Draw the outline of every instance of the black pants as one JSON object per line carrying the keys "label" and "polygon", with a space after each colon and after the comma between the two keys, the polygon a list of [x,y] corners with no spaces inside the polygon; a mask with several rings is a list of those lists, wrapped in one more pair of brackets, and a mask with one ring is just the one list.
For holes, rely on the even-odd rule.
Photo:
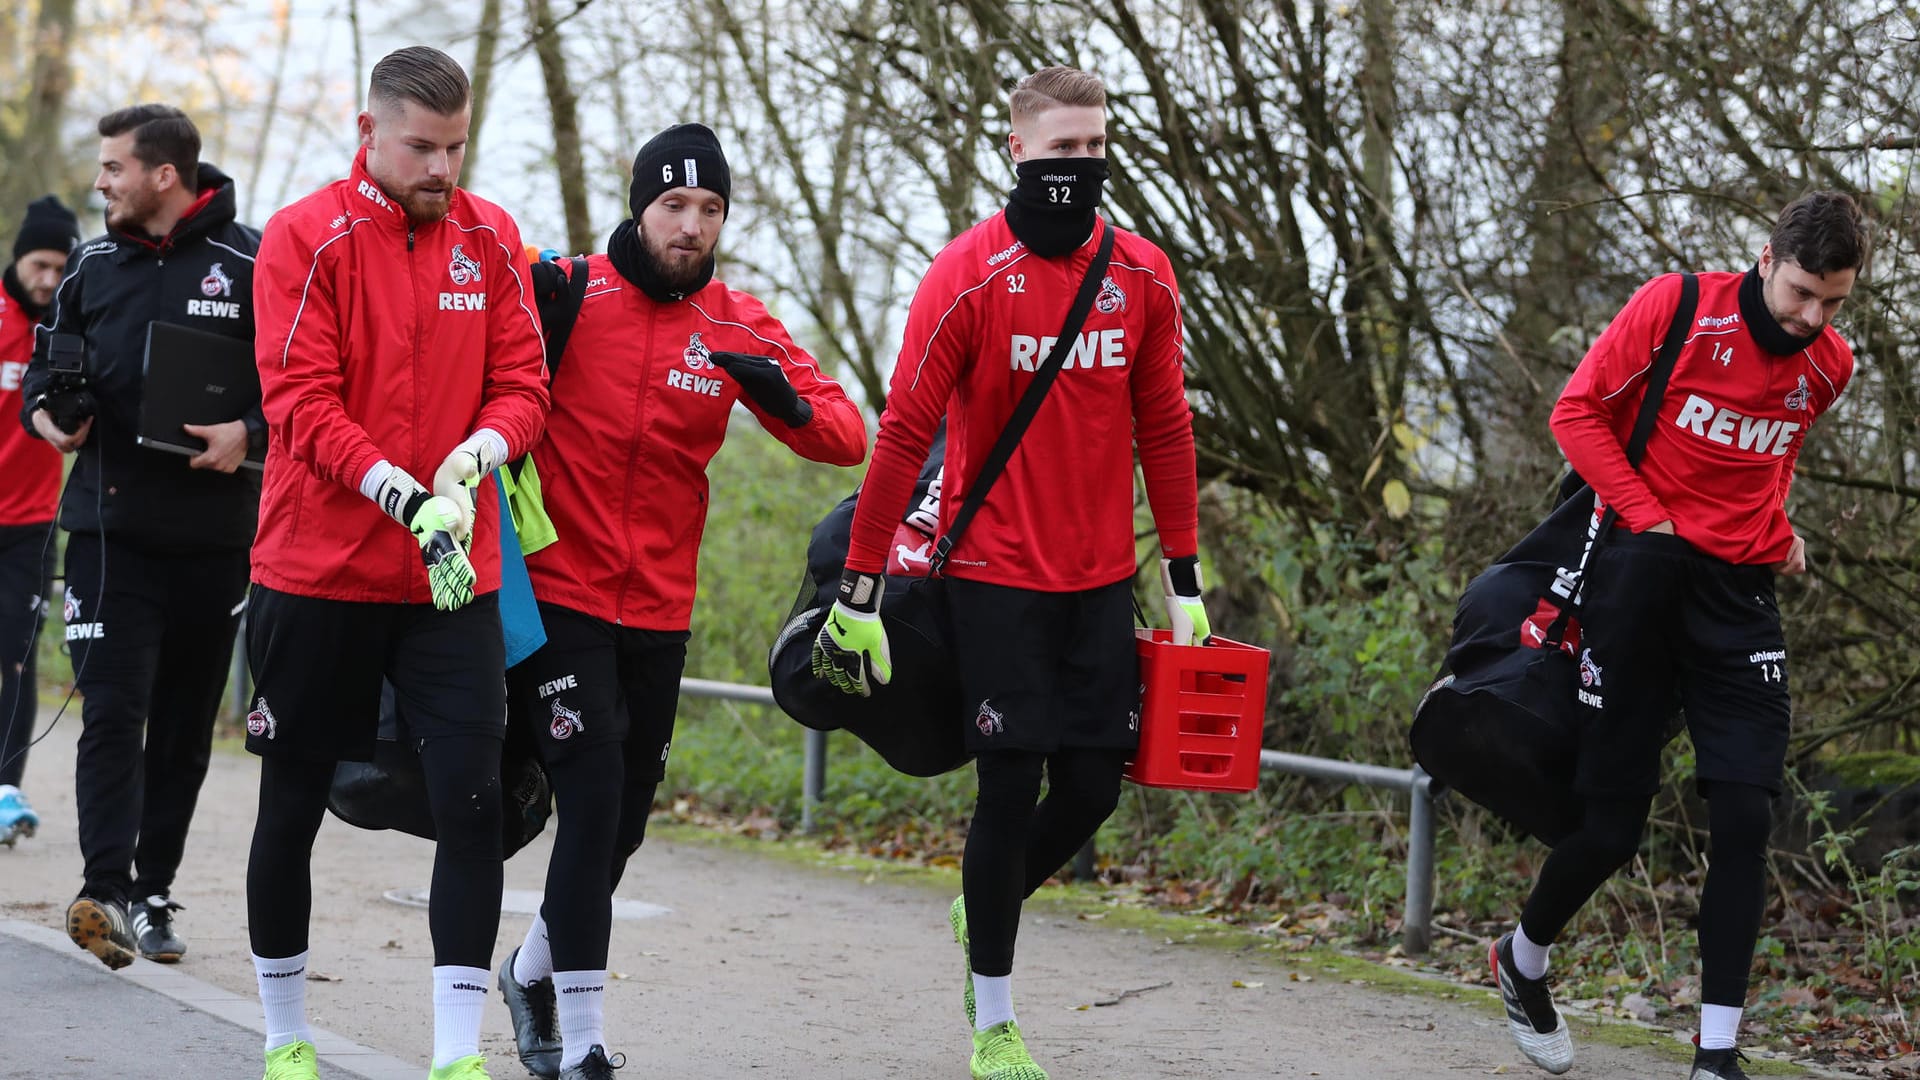
{"label": "black pants", "polygon": [[47,612],[46,598],[52,580],[52,522],[34,524],[0,526],[0,785],[20,786],[23,777],[28,749],[34,734],[37,710],[35,653],[39,629]]}
{"label": "black pants", "polygon": [[117,900],[167,893],[172,886],[209,760],[213,722],[228,675],[235,633],[245,601],[249,564],[247,550],[154,551],[88,533],[69,536],[66,557],[66,632],[78,689],[84,700],[76,766],[76,789],[80,847],[85,863],[83,895]]}

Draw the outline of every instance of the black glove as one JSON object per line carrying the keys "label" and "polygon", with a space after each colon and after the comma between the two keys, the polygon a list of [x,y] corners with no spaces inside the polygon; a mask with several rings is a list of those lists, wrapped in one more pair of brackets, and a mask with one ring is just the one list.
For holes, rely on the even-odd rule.
{"label": "black glove", "polygon": [[778,362],[774,358],[731,352],[711,352],[710,361],[735,380],[746,394],[767,413],[795,428],[803,426],[812,418],[811,405],[800,398],[786,378]]}
{"label": "black glove", "polygon": [[568,282],[567,276],[556,261],[542,261],[530,265],[530,275],[536,302],[546,303],[556,300],[565,292]]}

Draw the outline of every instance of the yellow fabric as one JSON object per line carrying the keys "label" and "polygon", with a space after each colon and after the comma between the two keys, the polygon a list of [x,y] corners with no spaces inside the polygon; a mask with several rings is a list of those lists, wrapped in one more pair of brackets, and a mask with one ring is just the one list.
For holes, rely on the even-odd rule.
{"label": "yellow fabric", "polygon": [[539,477],[533,459],[529,453],[515,476],[513,468],[501,468],[498,474],[503,486],[522,554],[530,555],[557,541],[557,530],[544,508]]}

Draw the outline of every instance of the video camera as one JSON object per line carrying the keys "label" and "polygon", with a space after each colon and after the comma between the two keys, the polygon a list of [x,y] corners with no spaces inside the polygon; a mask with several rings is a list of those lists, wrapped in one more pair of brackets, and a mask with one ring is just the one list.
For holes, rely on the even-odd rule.
{"label": "video camera", "polygon": [[48,362],[49,380],[45,390],[34,403],[33,409],[44,409],[57,427],[69,435],[76,433],[82,425],[96,413],[97,405],[85,367],[85,342],[81,335],[66,333],[51,333],[49,343]]}

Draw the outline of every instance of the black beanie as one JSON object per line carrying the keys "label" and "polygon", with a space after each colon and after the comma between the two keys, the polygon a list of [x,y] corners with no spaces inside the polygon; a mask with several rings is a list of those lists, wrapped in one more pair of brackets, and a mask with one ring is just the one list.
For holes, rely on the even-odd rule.
{"label": "black beanie", "polygon": [[55,196],[47,195],[27,205],[25,216],[13,246],[13,258],[17,260],[29,251],[52,250],[69,254],[78,244],[80,239],[77,216]]}
{"label": "black beanie", "polygon": [[731,179],[727,160],[713,131],[700,123],[684,123],[666,129],[647,142],[635,158],[629,201],[631,214],[636,220],[663,193],[677,187],[702,188],[718,193],[723,201],[723,215],[730,210]]}

